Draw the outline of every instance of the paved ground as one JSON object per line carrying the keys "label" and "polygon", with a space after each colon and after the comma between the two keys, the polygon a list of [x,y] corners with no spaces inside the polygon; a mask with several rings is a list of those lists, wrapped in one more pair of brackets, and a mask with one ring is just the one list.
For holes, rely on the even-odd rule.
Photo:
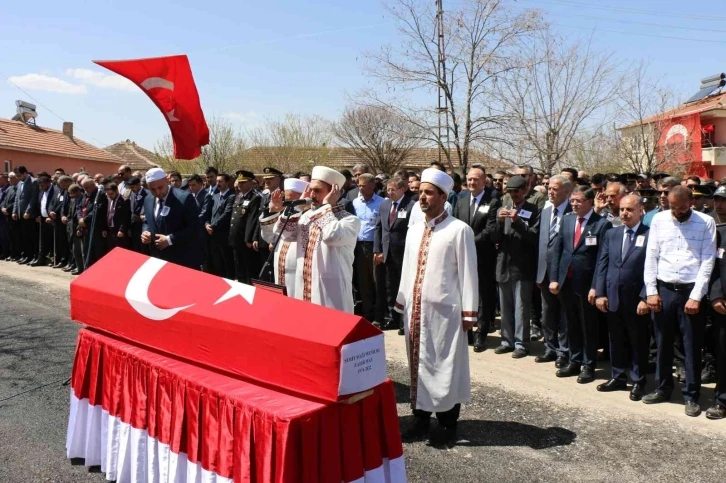
{"label": "paved ground", "polygon": [[[679,402],[652,407],[629,401],[626,393],[599,395],[593,384],[582,386],[571,380],[557,380],[553,374],[553,367],[534,364],[532,357],[519,361],[489,351],[471,356],[474,400],[462,410],[461,444],[450,451],[435,450],[422,443],[405,443],[406,462],[410,481],[422,482],[525,481],[606,481],[610,482],[669,481],[723,481],[726,473],[726,423],[686,417]],[[65,436],[69,390],[58,381],[69,376],[78,326],[68,320],[68,276],[48,269],[32,269],[0,262],[0,304],[3,308],[0,320],[0,482],[103,482],[103,478],[65,460]],[[403,338],[388,332],[387,343],[390,376],[396,381],[402,430],[411,423]],[[3,401],[14,394],[50,382],[49,386]],[[713,389],[705,389],[703,407],[707,407]],[[606,377],[603,371],[598,371],[598,377]]]}

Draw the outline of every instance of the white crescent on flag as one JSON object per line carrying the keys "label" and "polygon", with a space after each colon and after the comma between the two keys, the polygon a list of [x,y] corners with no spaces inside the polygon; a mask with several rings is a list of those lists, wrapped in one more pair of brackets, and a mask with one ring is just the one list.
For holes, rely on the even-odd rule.
{"label": "white crescent on flag", "polygon": [[183,310],[193,306],[195,304],[173,308],[165,309],[158,307],[151,303],[148,293],[151,283],[158,272],[166,265],[166,261],[153,257],[146,260],[131,278],[126,288],[125,297],[131,306],[141,315],[148,319],[158,321],[167,320]]}

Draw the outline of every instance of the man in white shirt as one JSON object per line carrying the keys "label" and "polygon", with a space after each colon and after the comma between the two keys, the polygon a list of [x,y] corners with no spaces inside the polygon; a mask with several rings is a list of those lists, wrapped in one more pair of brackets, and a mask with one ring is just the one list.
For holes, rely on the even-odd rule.
{"label": "man in white shirt", "polygon": [[673,362],[673,347],[676,325],[682,335],[685,352],[686,383],[682,390],[686,415],[694,417],[700,414],[699,400],[701,381],[701,351],[705,321],[705,313],[701,302],[707,291],[716,253],[716,230],[713,218],[691,209],[692,192],[687,187],[677,186],[671,189],[668,195],[669,209],[655,215],[652,221],[646,256],[644,277],[648,306],[653,313],[658,349],[656,378],[658,382],[657,389],[643,398],[643,403],[650,404],[668,401],[673,390],[672,366]]}

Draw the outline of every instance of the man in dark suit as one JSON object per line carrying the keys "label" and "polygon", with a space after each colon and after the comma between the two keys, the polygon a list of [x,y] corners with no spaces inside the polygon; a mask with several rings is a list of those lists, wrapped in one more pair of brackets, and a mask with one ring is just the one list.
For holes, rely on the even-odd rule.
{"label": "man in dark suit", "polygon": [[230,175],[224,173],[217,176],[218,189],[213,198],[213,204],[208,214],[209,218],[205,223],[209,258],[207,262],[206,270],[210,273],[230,279],[234,279],[234,258],[232,249],[229,245],[229,236],[232,211],[235,198],[235,194],[232,188],[233,181]]}
{"label": "man in dark suit", "polygon": [[78,184],[70,184],[68,191],[68,204],[67,209],[61,216],[61,221],[65,229],[65,234],[69,248],[69,259],[67,265],[61,269],[65,272],[79,273],[83,271],[83,266],[81,240],[77,237],[78,225],[77,227],[76,207],[80,205],[80,200],[83,192]]}
{"label": "man in dark suit", "polygon": [[500,207],[501,202],[497,201],[494,206],[497,211],[497,225],[490,238],[497,246],[496,279],[499,285],[501,320],[501,345],[494,350],[497,355],[512,352],[512,358],[523,358],[529,353],[531,300],[537,265],[537,247],[540,218],[538,206],[525,200],[529,187],[524,177],[517,175],[508,180],[507,191],[511,201],[511,206]]}
{"label": "man in dark suit", "polygon": [[[259,213],[262,213],[268,209],[272,193],[280,188],[283,181],[283,173],[274,167],[265,167],[263,170],[263,179],[264,193],[261,199]],[[261,268],[270,255],[269,244],[262,239],[260,225],[258,222],[252,249],[257,250]],[[270,282],[274,282],[274,276],[271,263],[259,279]],[[259,274],[255,274],[253,278],[257,279]]]}
{"label": "man in dark suit", "polygon": [[568,338],[570,347],[568,364],[556,372],[557,377],[566,377],[578,375],[577,383],[587,383],[593,381],[597,354],[598,333],[597,328],[598,311],[593,305],[595,300],[594,277],[600,243],[606,231],[612,227],[610,222],[596,214],[593,209],[595,194],[591,188],[584,186],[577,186],[569,197],[573,212],[563,218],[562,228],[556,237],[552,252],[552,259],[549,270],[552,276],[549,288],[552,293],[558,295],[566,310]]}
{"label": "man in dark suit", "polygon": [[52,220],[53,232],[53,243],[55,252],[53,268],[61,268],[67,265],[70,259],[70,248],[67,238],[66,225],[62,222],[62,218],[68,214],[69,197],[67,191],[73,180],[68,176],[62,175],[58,178],[54,197],[52,201],[49,215]]}
{"label": "man in dark suit", "polygon": [[548,196],[550,204],[546,205],[541,214],[536,282],[541,289],[542,313],[541,318],[545,349],[544,354],[536,357],[534,362],[543,363],[555,361],[555,365],[558,369],[567,364],[569,348],[567,341],[566,318],[564,307],[560,304],[559,298],[549,291],[549,285],[552,277],[549,271],[549,264],[552,259],[552,251],[556,235],[560,232],[564,216],[572,211],[569,199],[572,189],[572,183],[568,177],[557,175],[549,179]]}
{"label": "man in dark suit", "polygon": [[111,251],[114,247],[129,248],[130,242],[128,233],[130,227],[131,213],[129,200],[120,195],[118,187],[115,183],[109,183],[106,187],[105,191],[107,198],[107,210],[106,215],[107,231],[105,236],[107,251]]}
{"label": "man in dark suit", "polygon": [[[10,243],[9,222],[9,218],[4,213],[0,215],[0,259],[3,260],[10,257]],[[9,193],[13,191],[9,182],[7,174],[2,173],[0,176],[0,208],[2,208]]]}
{"label": "man in dark suit", "polygon": [[497,294],[496,283],[496,273],[492,268],[496,263],[496,248],[491,239],[492,234],[496,228],[497,219],[495,190],[486,186],[486,174],[485,167],[480,164],[473,164],[467,174],[467,183],[468,191],[462,193],[453,211],[454,217],[468,224],[474,232],[477,257],[479,285],[479,306],[477,326],[477,330],[474,334],[474,352],[481,352],[485,350],[485,341],[494,318]]}
{"label": "man in dark suit", "polygon": [[235,279],[243,283],[249,284],[251,280],[258,278],[260,266],[258,253],[253,248],[259,222],[259,213],[261,201],[261,196],[253,189],[254,173],[240,169],[235,184],[237,193],[232,210],[232,216],[230,224],[229,243],[234,255]]}
{"label": "man in dark suit", "polygon": [[[716,383],[713,406],[706,411],[706,418],[714,420],[726,418],[726,277],[726,258],[724,254],[726,247],[726,223],[716,225],[717,233],[717,256],[710,281],[709,292],[709,298],[711,302],[712,316],[715,327],[716,377]],[[719,187],[714,198],[715,209],[721,212],[726,202],[726,189]]]}
{"label": "man in dark suit", "polygon": [[145,216],[141,236],[142,243],[150,246],[151,256],[190,268],[199,270],[203,262],[203,252],[200,239],[199,219],[195,202],[193,196],[189,192],[170,186],[164,171],[159,168],[153,168],[146,172],[147,185],[152,196],[147,196],[144,205]]}
{"label": "man in dark suit", "polygon": [[[411,210],[415,202],[407,195],[407,182],[400,178],[395,177],[387,182],[387,191],[388,197],[382,201],[379,211],[380,215],[376,228],[374,240],[374,264],[383,265],[385,273],[385,286],[381,280],[377,280],[377,287],[379,294],[377,304],[387,304],[389,314],[383,329],[399,328],[399,334],[403,336],[403,322],[401,316],[394,309],[396,299],[400,282],[405,242]],[[381,298],[380,288],[384,288],[385,297]]]}
{"label": "man in dark suit", "polygon": [[18,263],[23,264],[28,264],[35,260],[38,249],[38,224],[35,220],[39,214],[38,196],[39,190],[37,181],[31,177],[27,170],[24,166],[18,166],[15,170],[15,174],[19,180],[12,215],[12,219],[18,222],[20,234],[20,244],[22,255]]}
{"label": "man in dark suit", "polygon": [[18,261],[21,257],[21,247],[19,221],[12,217],[17,192],[18,178],[14,172],[10,172],[7,176],[9,185],[5,192],[4,197],[0,205],[0,209],[7,222],[9,239],[9,252],[6,259],[8,261]]}
{"label": "man in dark suit", "polygon": [[612,374],[610,380],[598,386],[597,391],[608,392],[626,389],[628,367],[633,385],[630,396],[630,400],[637,401],[642,399],[646,382],[649,337],[648,326],[648,309],[643,279],[649,228],[641,223],[642,213],[642,203],[637,195],[627,195],[620,200],[619,209],[619,219],[624,224],[608,231],[602,238],[596,274],[596,307],[607,316]]}
{"label": "man in dark suit", "polygon": [[129,197],[130,217],[130,227],[129,231],[130,243],[130,249],[138,253],[149,254],[149,246],[141,243],[141,237],[143,222],[145,218],[144,211],[145,199],[148,194],[148,190],[142,187],[140,178],[136,177],[131,177],[127,183],[130,190]]}
{"label": "man in dark suit", "polygon": [[82,238],[82,250],[84,262],[84,269],[88,268],[106,254],[106,241],[102,234],[107,228],[106,221],[107,199],[104,192],[99,190],[95,182],[92,178],[85,178],[83,182],[83,189],[86,191],[80,201],[80,206],[77,205],[76,212],[77,226]]}
{"label": "man in dark suit", "polygon": [[48,256],[53,253],[53,232],[52,219],[49,214],[52,212],[53,200],[55,196],[56,189],[53,185],[50,177],[46,175],[40,175],[37,180],[39,189],[38,198],[39,211],[36,220],[40,232],[38,250],[35,259],[31,261],[30,266],[46,266],[48,263]]}
{"label": "man in dark suit", "polygon": [[203,181],[200,175],[196,174],[192,174],[187,181],[187,186],[195,201],[197,206],[197,210],[199,215],[201,228],[204,228],[208,214],[208,210],[211,206],[213,202],[213,199],[208,190],[204,189],[203,185]]}

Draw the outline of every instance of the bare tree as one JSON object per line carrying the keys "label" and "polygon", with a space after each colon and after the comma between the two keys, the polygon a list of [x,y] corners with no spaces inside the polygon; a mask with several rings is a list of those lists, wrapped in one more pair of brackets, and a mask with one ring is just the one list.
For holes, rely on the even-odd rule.
{"label": "bare tree", "polygon": [[229,121],[220,117],[212,117],[208,123],[210,134],[210,143],[202,148],[201,156],[193,160],[181,160],[174,158],[173,142],[170,136],[166,136],[156,144],[154,151],[157,164],[166,170],[177,170],[184,174],[201,173],[209,166],[214,166],[221,172],[233,172],[241,166],[244,160],[246,143],[243,137]]}
{"label": "bare tree", "polygon": [[[695,160],[690,139],[696,125],[679,118],[676,109],[678,103],[672,90],[660,85],[658,81],[650,77],[647,72],[648,66],[642,62],[620,92],[618,98],[619,103],[617,136],[614,142],[618,155],[622,159],[629,169],[637,173],[653,174],[659,171],[672,171],[678,166],[688,166],[690,162]],[[671,129],[676,136],[671,136]]]}
{"label": "bare tree", "polygon": [[565,157],[583,127],[598,114],[604,112],[604,107],[615,101],[619,82],[619,76],[611,54],[594,52],[590,40],[569,42],[546,28],[536,33],[532,42],[523,47],[524,68],[509,71],[506,81],[498,83],[499,100],[513,117],[512,122],[507,128],[510,139],[520,141],[523,149],[539,166],[543,173],[550,174],[560,160]]}
{"label": "bare tree", "polygon": [[[398,48],[387,44],[380,51],[366,54],[368,74],[382,82],[386,92],[368,90],[361,95],[362,103],[386,109],[400,116],[421,130],[427,143],[442,149],[450,168],[466,172],[469,162],[469,151],[472,145],[493,140],[492,130],[506,121],[505,114],[494,101],[493,88],[496,80],[519,65],[518,50],[522,41],[541,26],[541,15],[535,10],[515,11],[507,8],[503,0],[467,0],[454,9],[445,11],[443,27],[445,41],[443,51],[444,67],[440,70],[437,26],[437,9],[434,1],[422,2],[418,0],[393,0],[385,6],[397,23],[403,42]],[[439,136],[438,121],[439,112],[435,101],[439,86],[446,100],[449,129],[444,136]],[[415,102],[406,95],[415,92],[429,95],[430,102]]]}
{"label": "bare tree", "polygon": [[337,139],[347,153],[359,159],[377,173],[391,174],[400,168],[411,154],[413,149],[418,147],[421,143],[419,129],[400,116],[386,109],[378,107],[347,107],[340,120],[334,126],[333,131]]}
{"label": "bare tree", "polygon": [[266,121],[263,125],[249,132],[248,136],[251,147],[247,150],[246,167],[259,173],[266,166],[274,166],[284,172],[289,173],[299,170],[309,169],[313,164],[326,164],[330,156],[329,146],[332,138],[332,130],[330,122],[318,116],[304,116],[293,114],[286,114],[283,119]]}

